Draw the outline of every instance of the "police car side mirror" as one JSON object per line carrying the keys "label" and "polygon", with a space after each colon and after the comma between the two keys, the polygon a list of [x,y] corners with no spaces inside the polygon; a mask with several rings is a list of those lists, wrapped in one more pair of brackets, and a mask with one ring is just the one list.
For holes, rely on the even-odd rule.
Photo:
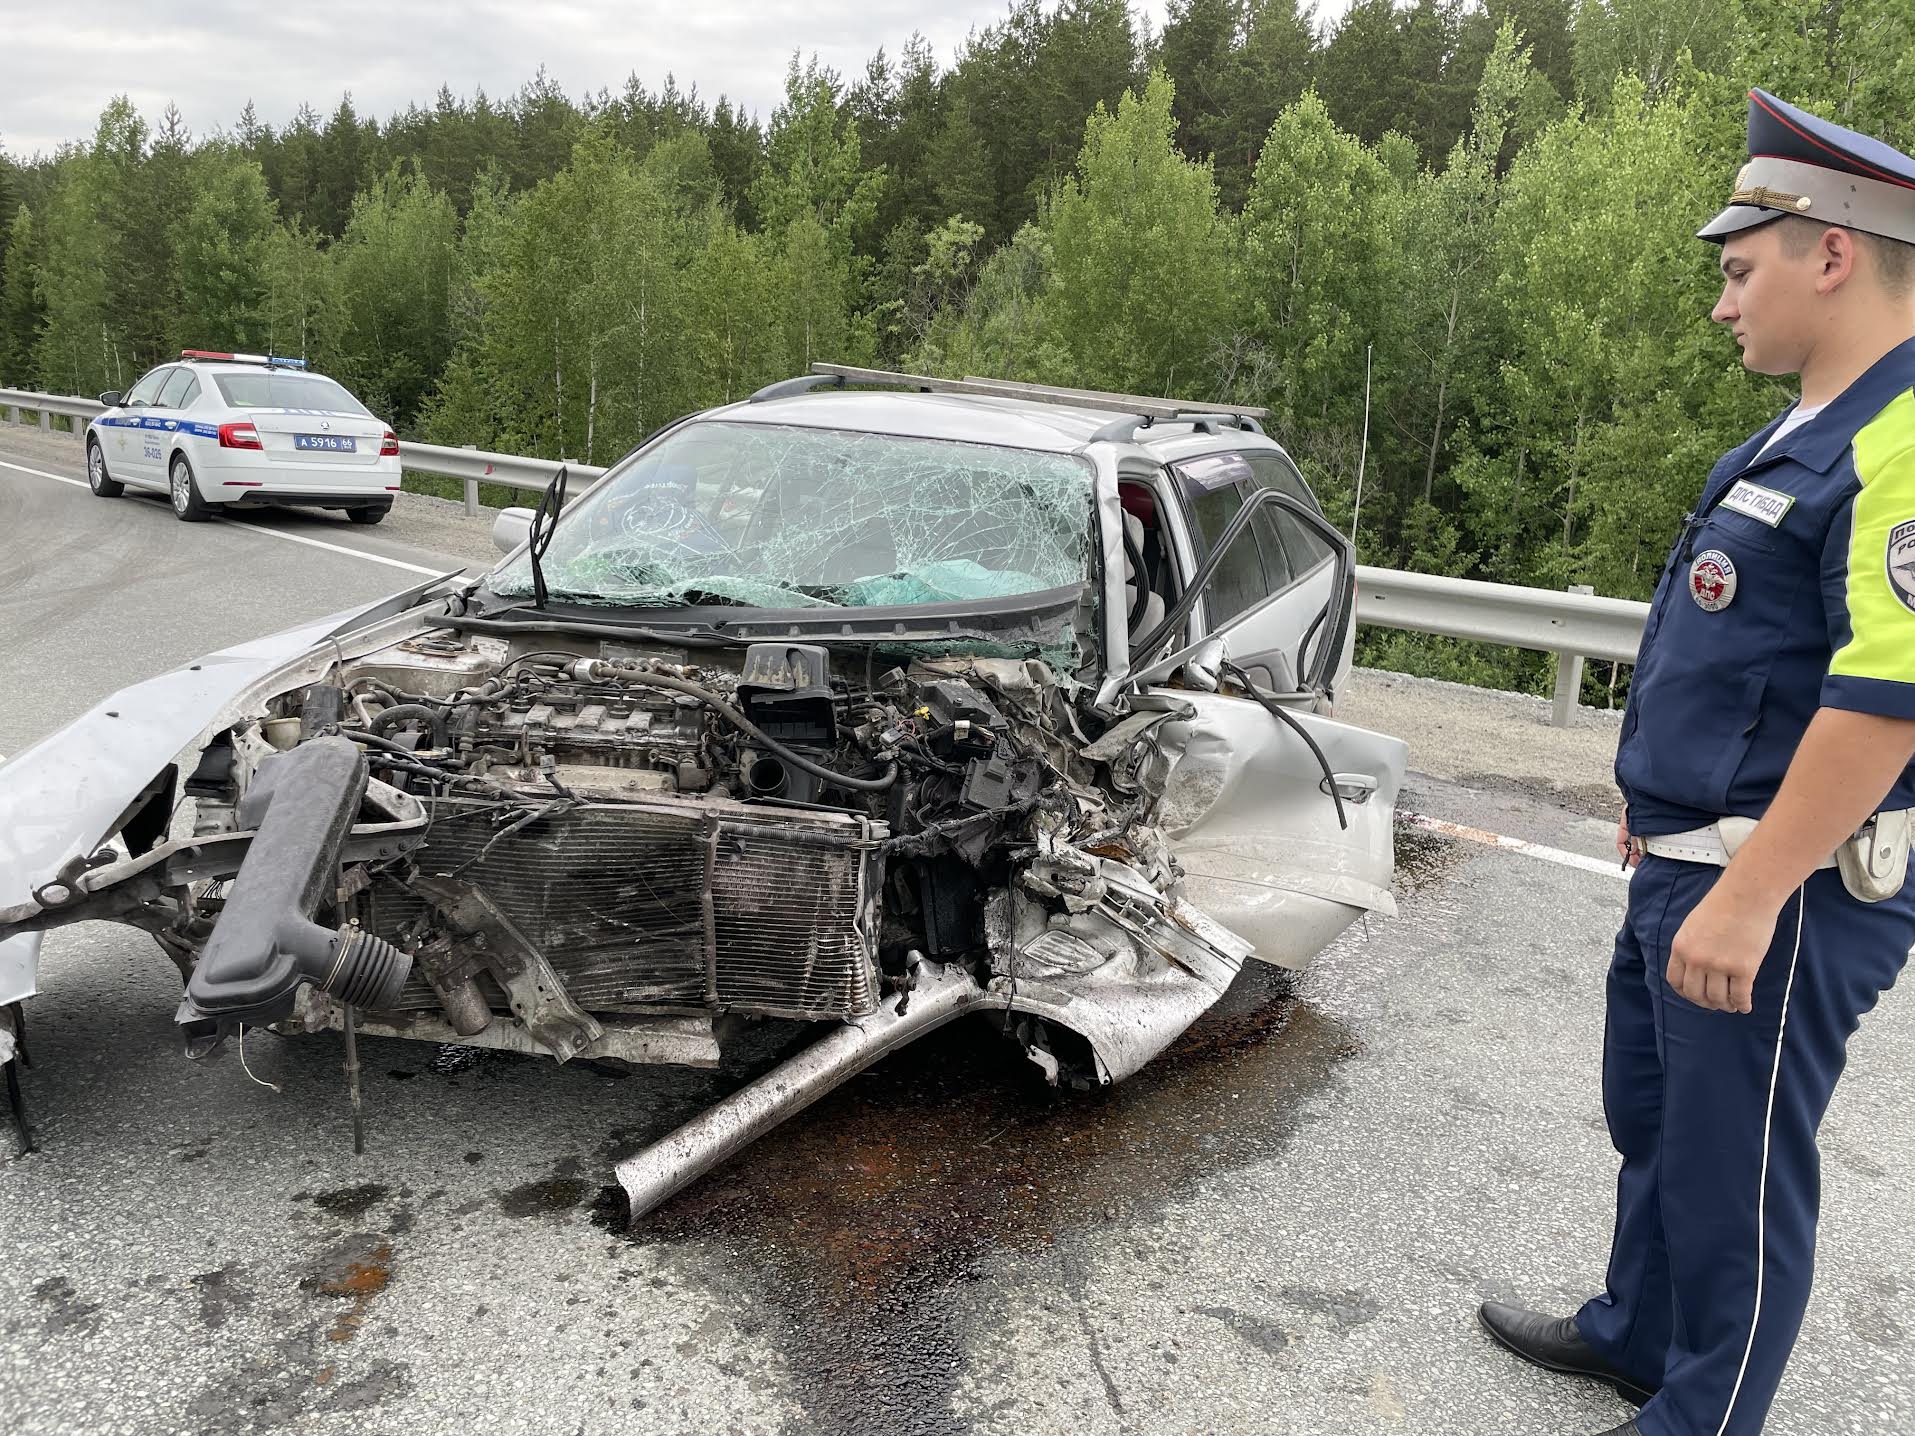
{"label": "police car side mirror", "polygon": [[104,406],[108,408],[118,407],[121,403],[123,396],[121,391],[107,391],[98,395],[98,401]]}
{"label": "police car side mirror", "polygon": [[534,510],[522,507],[508,507],[499,511],[492,529],[492,539],[495,546],[501,553],[510,554],[524,544],[529,539]]}

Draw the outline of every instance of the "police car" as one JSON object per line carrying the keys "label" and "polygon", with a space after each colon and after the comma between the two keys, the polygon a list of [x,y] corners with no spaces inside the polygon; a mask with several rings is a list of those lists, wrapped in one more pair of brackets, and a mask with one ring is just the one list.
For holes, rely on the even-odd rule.
{"label": "police car", "polygon": [[89,486],[98,497],[117,498],[128,486],[168,493],[175,515],[183,521],[204,521],[222,504],[310,506],[343,509],[352,521],[372,525],[385,517],[402,482],[397,436],[336,381],[308,370],[304,360],[184,349],[178,362],[155,367],[123,394],[114,390],[99,396],[107,411],[89,423],[86,440]]}

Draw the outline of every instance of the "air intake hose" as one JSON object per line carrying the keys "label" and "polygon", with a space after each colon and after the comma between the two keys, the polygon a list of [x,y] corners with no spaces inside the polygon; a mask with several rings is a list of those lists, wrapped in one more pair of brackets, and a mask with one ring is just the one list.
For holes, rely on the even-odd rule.
{"label": "air intake hose", "polygon": [[391,1006],[410,973],[411,957],[392,945],[354,927],[334,930],[314,921],[315,912],[330,902],[343,846],[359,810],[369,777],[364,756],[347,738],[328,736],[309,740],[262,761],[236,812],[241,827],[257,830],[188,984],[175,1022],[187,1031],[189,1055],[202,1055],[240,1023],[263,1025],[290,1015],[299,984],[309,982],[351,1006],[375,1009]]}

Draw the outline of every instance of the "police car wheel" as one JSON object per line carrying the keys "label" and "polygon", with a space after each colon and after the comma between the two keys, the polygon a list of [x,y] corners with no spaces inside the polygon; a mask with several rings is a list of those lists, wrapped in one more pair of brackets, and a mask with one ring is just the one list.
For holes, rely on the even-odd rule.
{"label": "police car wheel", "polygon": [[354,507],[347,509],[347,516],[351,522],[368,525],[380,523],[389,513],[391,504],[382,504]]}
{"label": "police car wheel", "polygon": [[97,440],[90,440],[88,444],[87,464],[88,482],[92,493],[103,498],[118,498],[124,493],[124,485],[110,477],[101,446]]}
{"label": "police car wheel", "polygon": [[199,497],[190,464],[184,454],[176,454],[172,460],[169,472],[169,492],[174,513],[179,520],[190,522],[202,521],[212,516],[212,508]]}

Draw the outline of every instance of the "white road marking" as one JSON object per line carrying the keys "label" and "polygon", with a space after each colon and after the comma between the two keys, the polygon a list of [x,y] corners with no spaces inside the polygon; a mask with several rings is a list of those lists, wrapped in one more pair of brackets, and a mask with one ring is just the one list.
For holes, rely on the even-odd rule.
{"label": "white road marking", "polygon": [[1626,881],[1633,870],[1624,870],[1620,863],[1592,857],[1412,812],[1399,811],[1396,816],[1399,821],[1419,829],[1553,863]]}
{"label": "white road marking", "polygon": [[[231,526],[266,536],[357,558],[419,574],[436,577],[447,570],[443,567],[421,566],[379,554],[303,536],[266,528],[215,513],[214,518]],[[6,468],[83,488],[90,488],[86,481],[6,461],[0,459],[0,468]]]}

